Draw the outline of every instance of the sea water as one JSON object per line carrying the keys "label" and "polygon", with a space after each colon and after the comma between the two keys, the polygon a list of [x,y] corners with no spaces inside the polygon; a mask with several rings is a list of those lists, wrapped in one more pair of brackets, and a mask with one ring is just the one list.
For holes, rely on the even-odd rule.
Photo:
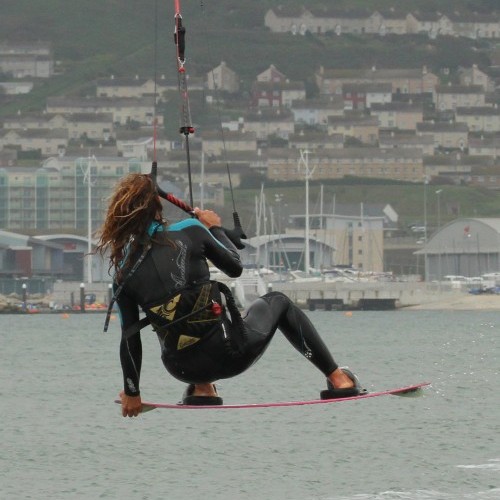
{"label": "sea water", "polygon": [[[118,321],[113,321],[107,334],[102,333],[104,314],[0,316],[1,355],[0,360],[0,499],[82,499],[325,500],[415,500],[500,499],[500,481],[499,312],[403,311],[379,312],[319,312],[309,313],[338,362],[354,370],[368,390],[378,390],[430,380],[432,384],[420,398],[384,397],[307,407],[202,411],[154,410],[135,419],[121,418],[119,405],[113,403],[122,383],[118,352],[119,336]],[[315,399],[324,387],[324,378],[278,334],[261,360],[239,378],[219,382],[218,388],[226,403]],[[144,354],[141,387],[144,399],[177,403],[185,386],[166,374],[159,357],[159,346],[154,334],[147,330],[143,334]]]}

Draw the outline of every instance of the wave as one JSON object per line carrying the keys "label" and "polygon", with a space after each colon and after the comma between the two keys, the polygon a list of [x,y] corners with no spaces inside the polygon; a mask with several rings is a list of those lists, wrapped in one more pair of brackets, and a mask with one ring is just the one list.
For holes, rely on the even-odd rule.
{"label": "wave", "polygon": [[500,459],[490,459],[487,463],[483,464],[457,465],[458,468],[469,469],[480,469],[499,470],[500,472]]}
{"label": "wave", "polygon": [[[438,491],[430,490],[398,491],[387,491],[374,494],[357,494],[352,496],[328,497],[323,497],[315,499],[311,498],[310,500],[498,500],[500,497],[500,489],[496,488],[484,492],[464,493],[446,493]],[[494,460],[494,462],[498,462],[497,466],[500,468],[500,460]]]}

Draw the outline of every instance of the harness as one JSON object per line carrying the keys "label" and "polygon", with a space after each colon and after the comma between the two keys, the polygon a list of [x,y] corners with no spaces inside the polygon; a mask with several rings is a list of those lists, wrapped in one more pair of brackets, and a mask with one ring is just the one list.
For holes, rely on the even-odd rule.
{"label": "harness", "polygon": [[[231,291],[225,284],[212,280],[200,283],[195,283],[175,290],[159,300],[149,304],[141,305],[145,317],[137,321],[122,331],[122,339],[127,339],[145,327],[151,325],[153,329],[161,338],[166,348],[170,351],[179,351],[195,343],[218,330],[222,333],[227,353],[233,357],[242,356],[246,342],[245,326]],[[172,284],[164,281],[162,277],[169,274],[168,264],[165,259],[159,258],[156,252],[152,250],[153,245],[151,239],[159,228],[160,223],[153,228],[149,239],[144,245],[142,253],[116,289],[109,304],[103,331],[107,331],[113,306],[128,280],[133,276],[150,251],[153,262],[166,290],[172,290]],[[231,323],[230,332],[224,322],[227,317],[224,313],[225,309],[229,312]]]}
{"label": "harness", "polygon": [[122,291],[125,284],[129,279],[136,271],[150,250],[152,246],[151,239],[144,247],[143,251],[133,266],[122,281],[120,285],[116,289],[109,303],[106,315],[103,332],[106,333],[108,329],[112,311],[114,305],[118,297]]}
{"label": "harness", "polygon": [[[123,330],[122,339],[127,339],[145,327],[151,325],[153,329],[162,339],[170,351],[180,351],[194,344],[218,330],[222,332],[227,352],[233,357],[242,356],[246,340],[245,327],[234,298],[229,288],[223,283],[211,280],[207,282],[180,289],[164,298],[147,305],[141,306],[146,316]],[[224,324],[224,313],[225,308],[230,313],[232,327],[230,332]],[[224,305],[222,299],[224,295]]]}
{"label": "harness", "polygon": [[141,306],[146,316],[128,327],[122,332],[122,336],[125,340],[150,324],[158,334],[167,334],[174,331],[174,327],[186,322],[207,326],[207,324],[217,321],[222,312],[221,300],[216,288],[216,282],[211,281],[200,285],[182,288],[155,302]]}

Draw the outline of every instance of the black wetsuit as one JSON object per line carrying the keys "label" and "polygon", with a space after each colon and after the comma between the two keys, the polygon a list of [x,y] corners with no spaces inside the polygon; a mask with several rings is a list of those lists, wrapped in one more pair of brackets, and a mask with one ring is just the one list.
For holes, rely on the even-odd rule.
{"label": "black wetsuit", "polygon": [[[199,329],[192,337],[187,323],[175,334],[157,331],[162,349],[162,359],[166,368],[175,378],[188,383],[203,383],[231,377],[243,372],[263,354],[278,327],[296,349],[319,368],[326,377],[338,367],[308,317],[281,292],[271,292],[256,300],[243,317],[231,314],[224,308],[220,321],[200,335]],[[136,334],[133,327],[139,319],[139,309],[148,310],[148,305],[160,303],[191,286],[201,286],[210,280],[207,258],[218,268],[230,277],[237,277],[243,272],[238,253],[221,228],[213,227],[209,230],[194,218],[166,227],[154,222],[150,228],[150,235],[154,233],[155,240],[168,238],[174,245],[167,242],[154,243],[137,269],[125,282],[123,289],[117,299],[123,331],[129,333],[121,338],[120,355],[123,372],[125,393],[131,396],[138,395],[142,356],[142,347],[139,329]],[[228,348],[227,336],[236,340],[237,352]],[[141,250],[131,257],[132,261],[140,256]]]}

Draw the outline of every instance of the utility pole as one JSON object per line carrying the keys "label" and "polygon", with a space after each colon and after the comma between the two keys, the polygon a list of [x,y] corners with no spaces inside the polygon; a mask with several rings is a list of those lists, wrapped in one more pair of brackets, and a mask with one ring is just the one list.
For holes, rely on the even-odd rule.
{"label": "utility pole", "polygon": [[305,258],[304,263],[306,276],[309,274],[310,264],[310,248],[309,235],[310,231],[309,224],[309,179],[312,178],[315,168],[310,169],[308,158],[309,152],[306,148],[306,150],[300,150],[300,158],[298,166],[299,173],[303,169],[304,171],[306,192],[305,211]]}

